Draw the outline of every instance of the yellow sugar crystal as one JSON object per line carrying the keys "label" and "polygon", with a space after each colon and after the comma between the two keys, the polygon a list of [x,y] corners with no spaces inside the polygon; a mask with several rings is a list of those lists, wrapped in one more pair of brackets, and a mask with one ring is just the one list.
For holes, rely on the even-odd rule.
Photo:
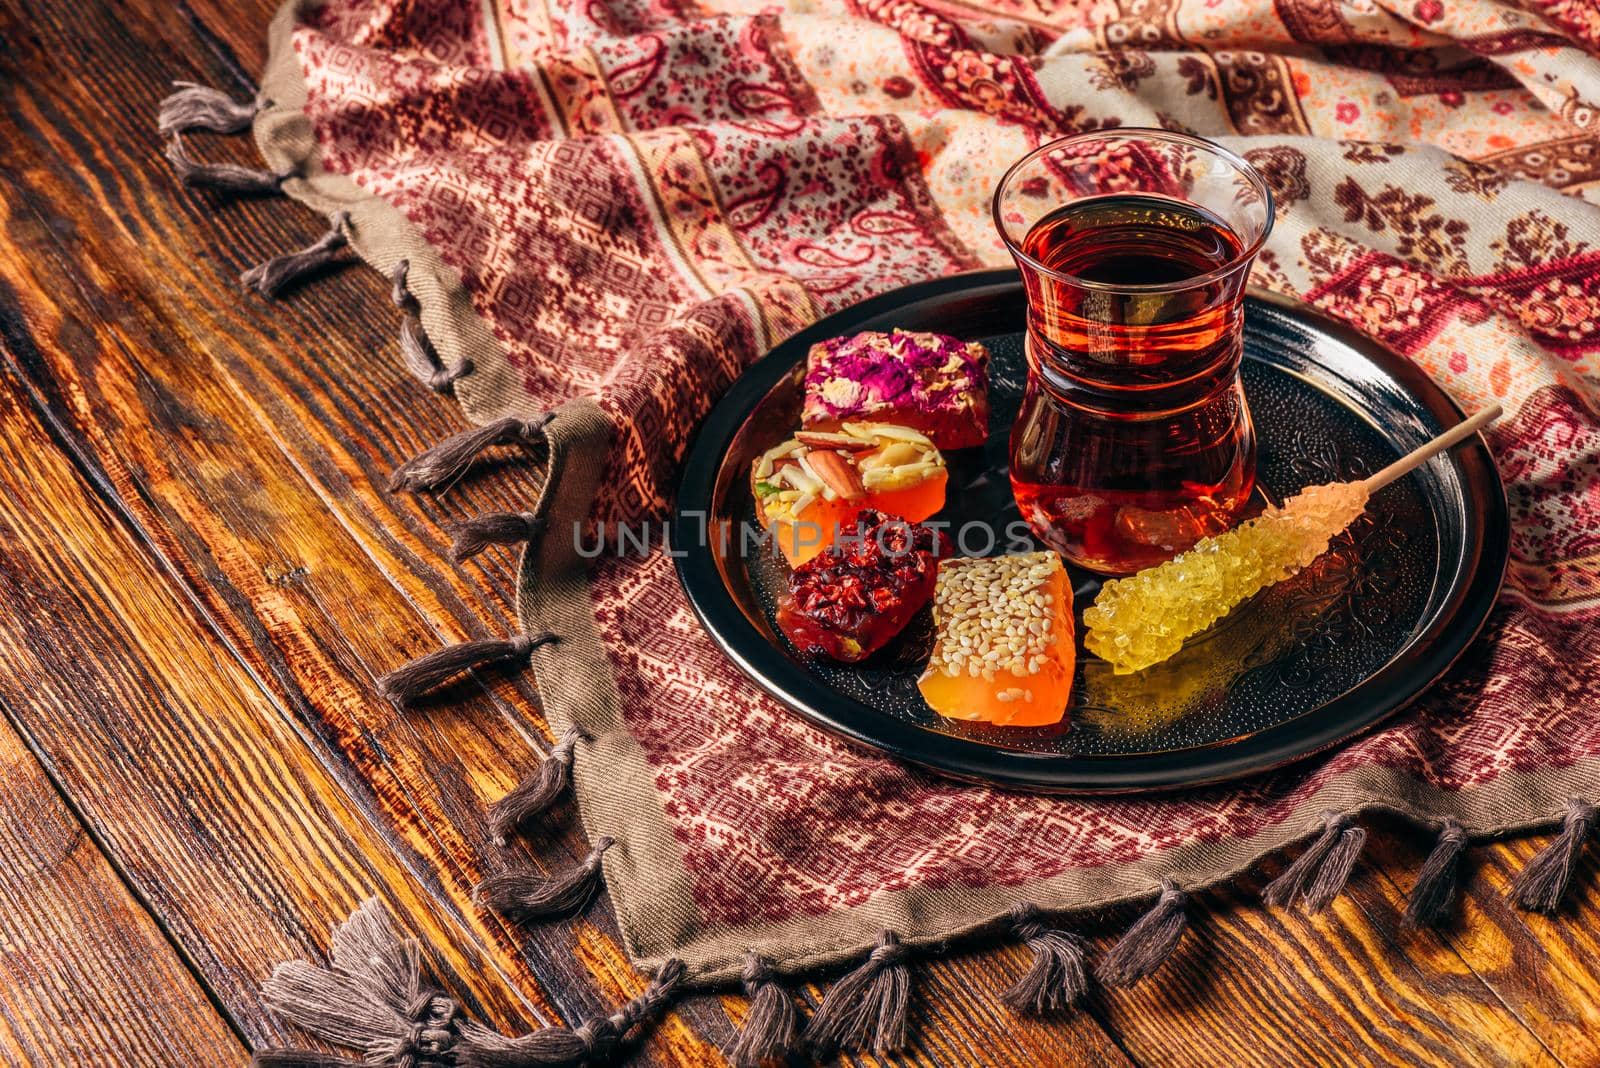
{"label": "yellow sugar crystal", "polygon": [[1161,565],[1106,583],[1084,616],[1086,649],[1110,663],[1117,674],[1127,674],[1161,662],[1177,653],[1187,638],[1199,633],[1258,591],[1290,577],[1326,551],[1331,540],[1364,512],[1369,492],[1362,482],[1316,485],[1232,530],[1200,541],[1190,550]]}

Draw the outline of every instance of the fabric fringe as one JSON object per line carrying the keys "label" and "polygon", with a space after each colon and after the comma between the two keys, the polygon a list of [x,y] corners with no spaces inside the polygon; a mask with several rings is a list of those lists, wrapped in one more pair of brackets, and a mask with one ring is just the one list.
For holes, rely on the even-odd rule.
{"label": "fabric fringe", "polygon": [[162,100],[158,115],[158,130],[162,136],[172,136],[184,132],[196,130],[225,134],[235,134],[249,127],[257,113],[272,105],[265,98],[246,102],[237,102],[221,91],[192,82],[175,81],[176,91]]}
{"label": "fabric fringe", "polygon": [[1530,860],[1513,879],[1512,890],[1521,908],[1550,915],[1557,911],[1576,871],[1584,844],[1600,819],[1600,807],[1581,799],[1571,798],[1568,804],[1561,831],[1556,838]]}
{"label": "fabric fringe", "polygon": [[493,446],[536,442],[543,438],[545,428],[554,417],[552,412],[533,419],[508,417],[462,432],[420,453],[396,469],[389,484],[390,491],[418,491],[436,489],[450,484],[461,477],[480,453]]}
{"label": "fabric fringe", "polygon": [[355,1059],[307,1050],[261,1051],[252,1060],[263,1068],[334,1068],[362,1064],[417,1068],[451,1065],[461,1068],[576,1068],[580,1065],[613,1060],[639,1028],[665,1012],[677,995],[687,974],[681,961],[669,960],[641,993],[612,1015],[591,1019],[574,1030],[555,1026],[510,1039],[464,1017],[458,1004],[423,977],[418,941],[399,937],[377,900],[371,898],[334,932],[330,970],[295,961],[279,965],[262,988],[263,1000],[272,1010],[323,1041],[361,1053]]}
{"label": "fabric fringe", "polygon": [[472,372],[474,363],[468,358],[464,358],[453,368],[446,369],[420,321],[420,305],[407,286],[409,260],[402,259],[396,266],[392,276],[391,301],[403,314],[400,336],[400,348],[404,362],[413,375],[435,392],[449,395],[458,380]]}
{"label": "fabric fringe", "polygon": [[1462,859],[1468,843],[1468,835],[1462,824],[1453,818],[1447,818],[1443,822],[1436,844],[1419,871],[1416,882],[1408,898],[1403,920],[1404,925],[1413,928],[1436,927],[1447,919],[1456,896]]}
{"label": "fabric fringe", "polygon": [[674,1002],[680,990],[687,970],[681,961],[673,959],[665,963],[643,992],[610,1016],[591,1018],[574,1030],[554,1026],[516,1038],[506,1038],[471,1022],[462,1024],[462,1039],[455,1051],[455,1068],[568,1068],[591,1063],[612,1063],[623,1051],[624,1044],[636,1036],[639,1028],[660,1016]]}
{"label": "fabric fringe", "polygon": [[576,745],[584,736],[576,727],[567,730],[541,761],[538,769],[490,807],[489,814],[491,828],[498,842],[504,844],[512,833],[526,821],[552,807],[569,786],[571,769]]}
{"label": "fabric fringe", "polygon": [[751,952],[745,956],[741,977],[750,1005],[742,1027],[728,1055],[735,1068],[757,1068],[767,1062],[781,1059],[796,1051],[799,1032],[797,1011],[791,994],[777,979],[769,964],[758,954]]}
{"label": "fabric fringe", "polygon": [[451,395],[456,382],[474,370],[471,360],[463,359],[452,369],[444,368],[418,317],[407,315],[402,319],[399,337],[399,345],[403,360],[409,371],[431,390],[442,395]]}
{"label": "fabric fringe", "polygon": [[451,561],[459,563],[475,556],[494,545],[515,545],[533,540],[544,527],[544,519],[532,512],[515,513],[491,513],[471,519],[456,529],[450,552]]}
{"label": "fabric fringe", "polygon": [[908,1013],[911,993],[910,972],[906,962],[909,951],[893,931],[885,930],[865,962],[833,985],[811,1018],[804,1032],[804,1040],[822,1053],[847,1048],[869,1048],[878,1053],[897,1051],[906,1045]]}
{"label": "fabric fringe", "polygon": [[1324,910],[1345,887],[1365,842],[1366,833],[1350,815],[1331,811],[1324,814],[1322,832],[1288,868],[1264,889],[1263,898],[1273,906],[1287,906],[1299,897],[1307,910],[1314,913]]}
{"label": "fabric fringe", "polygon": [[1026,944],[1033,954],[1030,969],[1000,997],[1004,1004],[1019,1013],[1042,1016],[1060,1012],[1077,1004],[1088,991],[1088,974],[1085,963],[1087,949],[1085,941],[1077,935],[1051,928],[1036,905],[1022,901],[1011,909],[1010,926],[1015,936]]}
{"label": "fabric fringe", "polygon": [[559,639],[548,631],[531,634],[518,634],[506,639],[483,639],[461,642],[422,656],[378,679],[378,689],[384,697],[403,705],[416,701],[464,672],[495,663],[527,660],[534,649]]}
{"label": "fabric fringe", "polygon": [[313,272],[323,269],[335,261],[339,251],[348,244],[349,213],[341,210],[331,217],[329,230],[315,242],[303,249],[268,260],[244,272],[241,276],[241,284],[269,298],[276,297],[283,288]]}
{"label": "fabric fringe", "polygon": [[1096,978],[1107,987],[1128,987],[1152,974],[1174,951],[1187,927],[1188,894],[1170,880],[1163,880],[1158,898],[1153,907],[1136,921],[1101,961],[1095,972]]}
{"label": "fabric fringe", "polygon": [[484,879],[475,889],[474,896],[479,903],[498,912],[520,920],[544,919],[573,913],[585,906],[599,887],[603,854],[614,844],[614,838],[603,836],[596,840],[591,850],[580,863],[561,875],[548,878],[528,870],[504,872]]}
{"label": "fabric fringe", "polygon": [[181,136],[174,134],[168,141],[165,154],[181,182],[188,188],[208,188],[234,196],[266,196],[281,195],[281,183],[297,174],[292,170],[276,173],[249,168],[229,163],[202,163],[189,156],[184,146]]}
{"label": "fabric fringe", "polygon": [[[280,964],[262,987],[263,1000],[274,1011],[319,1038],[341,1047],[360,1050],[374,1063],[392,1063],[404,1056],[438,1056],[455,1044],[454,1024],[460,1011],[456,1001],[422,984],[420,947],[414,939],[401,939],[395,932],[384,909],[371,898],[334,931],[331,954],[333,969],[318,968],[300,960]],[[303,1056],[299,1051],[284,1051],[279,1057]],[[279,1065],[296,1061],[267,1061]],[[379,1051],[391,1060],[380,1061]]]}

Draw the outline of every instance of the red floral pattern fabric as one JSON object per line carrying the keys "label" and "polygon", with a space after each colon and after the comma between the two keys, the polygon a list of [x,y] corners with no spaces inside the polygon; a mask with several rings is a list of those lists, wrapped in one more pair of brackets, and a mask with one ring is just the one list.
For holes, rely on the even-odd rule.
{"label": "red floral pattern fabric", "polygon": [[1600,183],[1600,21],[1579,0],[1227,0],[813,0],[776,5],[729,0],[352,0],[306,9],[294,37],[323,164],[396,207],[461,275],[475,307],[505,347],[534,411],[583,395],[597,400],[618,430],[596,518],[623,521],[663,514],[682,447],[717,396],[756,355],[813,318],[899,284],[1005,260],[986,211],[1000,169],[1043,139],[1118,124],[1163,126],[1217,138],[1249,157],[1273,185],[1281,215],[1254,280],[1311,302],[1411,357],[1469,409],[1497,399],[1509,412],[1491,436],[1514,512],[1513,562],[1503,603],[1475,652],[1410,715],[1311,767],[1167,801],[1039,799],[949,783],[840,745],[765,698],[715,650],[696,622],[663,555],[597,563],[594,612],[622,695],[627,727],[647,756],[705,921],[730,925],[826,913],[900,887],[1021,885],[1068,869],[1114,865],[1186,844],[1246,837],[1296,816],[1322,785],[1356,768],[1387,767],[1437,791],[1471,791],[1509,772],[1569,766],[1600,750]]}

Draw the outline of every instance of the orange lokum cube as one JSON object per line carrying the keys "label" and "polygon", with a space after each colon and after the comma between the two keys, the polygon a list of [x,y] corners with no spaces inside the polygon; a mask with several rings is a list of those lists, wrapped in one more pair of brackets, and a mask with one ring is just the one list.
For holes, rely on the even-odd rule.
{"label": "orange lokum cube", "polygon": [[948,718],[987,722],[1000,726],[1041,726],[1059,723],[1065,714],[1072,686],[1075,663],[1071,589],[1059,557],[1051,551],[984,558],[952,558],[941,562],[934,595],[935,645],[918,687],[933,710]]}

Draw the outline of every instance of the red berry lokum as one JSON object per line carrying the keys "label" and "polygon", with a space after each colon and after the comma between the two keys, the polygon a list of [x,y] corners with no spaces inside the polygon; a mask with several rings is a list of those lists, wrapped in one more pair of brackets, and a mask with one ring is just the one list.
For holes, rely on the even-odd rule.
{"label": "red berry lokum", "polygon": [[951,554],[949,540],[938,530],[866,509],[857,513],[854,532],[790,573],[787,592],[780,599],[776,620],[779,628],[802,654],[847,662],[859,661],[888,644],[932,598],[940,559]]}

